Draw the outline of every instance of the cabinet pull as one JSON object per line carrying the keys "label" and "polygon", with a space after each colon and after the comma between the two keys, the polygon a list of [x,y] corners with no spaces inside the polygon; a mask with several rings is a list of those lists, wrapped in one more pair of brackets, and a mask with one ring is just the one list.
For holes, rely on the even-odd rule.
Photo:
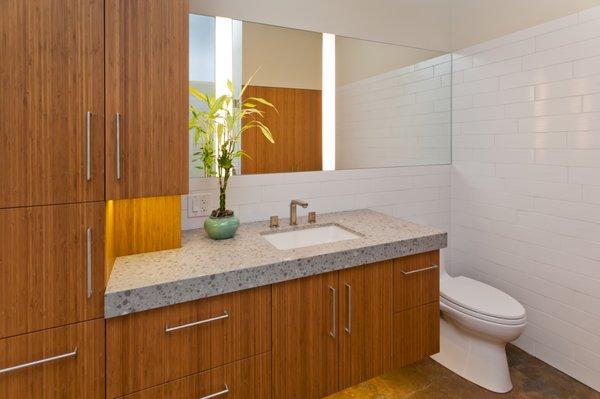
{"label": "cabinet pull", "polygon": [[88,227],[86,233],[86,270],[87,298],[90,299],[93,293],[92,278],[92,268],[93,264],[92,255],[92,227]]}
{"label": "cabinet pull", "polygon": [[116,152],[115,156],[116,160],[116,177],[119,181],[121,177],[121,114],[116,112],[115,119],[116,141]]}
{"label": "cabinet pull", "polygon": [[336,311],[337,306],[336,301],[336,289],[331,286],[329,286],[330,294],[331,294],[332,312],[332,327],[329,333],[331,337],[336,338],[337,331],[336,330],[336,318],[337,320]]}
{"label": "cabinet pull", "polygon": [[76,346],[75,349],[71,352],[34,361],[18,365],[2,369],[0,369],[0,375],[31,367],[59,360],[77,356],[78,349]]}
{"label": "cabinet pull", "polygon": [[345,328],[346,333],[351,334],[352,324],[352,288],[350,284],[345,283],[347,298],[347,307],[348,311],[347,320],[347,324]]}
{"label": "cabinet pull", "polygon": [[198,398],[201,399],[207,399],[216,398],[221,396],[226,395],[229,393],[229,389],[227,384],[224,384],[224,390]]}
{"label": "cabinet pull", "polygon": [[171,327],[165,326],[165,333],[167,333],[183,329],[192,327],[209,323],[229,318],[229,315],[227,311],[223,311],[222,315],[211,318],[190,323],[173,327]]}
{"label": "cabinet pull", "polygon": [[85,142],[86,172],[86,181],[90,181],[92,177],[91,162],[91,150],[92,118],[92,112],[88,111],[87,110],[85,118],[85,136],[86,144]]}
{"label": "cabinet pull", "polygon": [[426,271],[438,268],[440,266],[436,265],[432,265],[432,266],[419,269],[407,272],[403,270],[401,270],[404,275],[409,275]]}

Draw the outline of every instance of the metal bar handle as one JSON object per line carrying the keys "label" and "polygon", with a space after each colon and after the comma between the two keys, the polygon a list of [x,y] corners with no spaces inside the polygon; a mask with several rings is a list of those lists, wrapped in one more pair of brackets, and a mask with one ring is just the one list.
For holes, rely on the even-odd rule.
{"label": "metal bar handle", "polygon": [[351,334],[352,326],[352,286],[347,283],[345,283],[347,298],[347,307],[348,311],[347,324],[345,328],[346,333]]}
{"label": "metal bar handle", "polygon": [[166,326],[165,329],[165,333],[167,333],[179,330],[209,323],[229,318],[229,314],[227,311],[223,311],[222,315],[211,318],[190,323],[173,327],[170,327]]}
{"label": "metal bar handle", "polygon": [[409,275],[426,271],[438,268],[440,266],[435,264],[431,266],[407,272],[403,270],[402,271],[403,274],[405,275]]}
{"label": "metal bar handle", "polygon": [[115,117],[116,139],[116,156],[115,154],[116,162],[116,176],[117,180],[120,180],[121,176],[121,113],[116,113]]}
{"label": "metal bar handle", "polygon": [[92,124],[92,112],[88,111],[87,110],[85,118],[85,138],[86,142],[85,147],[86,155],[85,153],[86,161],[86,181],[90,181],[92,177],[91,158],[91,146]]}
{"label": "metal bar handle", "polygon": [[2,369],[0,369],[0,375],[31,367],[35,366],[68,358],[77,356],[78,349],[77,347],[71,352],[34,361],[18,365]]}
{"label": "metal bar handle", "polygon": [[93,293],[92,276],[93,261],[92,258],[92,227],[88,227],[86,233],[86,270],[87,298],[90,299]]}
{"label": "metal bar handle", "polygon": [[329,286],[330,294],[331,292],[332,306],[332,328],[329,333],[331,337],[336,338],[337,332],[336,326],[337,322],[336,307],[337,309],[336,298],[336,290],[333,286]]}
{"label": "metal bar handle", "polygon": [[224,390],[198,398],[201,399],[210,399],[215,398],[226,395],[230,392],[227,384],[224,384]]}

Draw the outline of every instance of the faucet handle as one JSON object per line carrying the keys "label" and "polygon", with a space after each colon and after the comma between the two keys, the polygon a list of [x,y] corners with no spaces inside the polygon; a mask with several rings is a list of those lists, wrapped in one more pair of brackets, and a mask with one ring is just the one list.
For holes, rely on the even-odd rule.
{"label": "faucet handle", "polygon": [[316,223],[316,212],[313,211],[308,213],[308,223]]}
{"label": "faucet handle", "polygon": [[270,219],[270,228],[275,228],[279,227],[279,217],[277,216],[271,216]]}

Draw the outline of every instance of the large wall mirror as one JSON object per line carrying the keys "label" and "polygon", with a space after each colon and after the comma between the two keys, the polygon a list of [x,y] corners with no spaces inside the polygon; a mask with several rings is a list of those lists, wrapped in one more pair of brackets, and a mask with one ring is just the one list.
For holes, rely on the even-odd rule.
{"label": "large wall mirror", "polygon": [[[447,53],[282,27],[195,14],[190,14],[190,86],[212,96],[227,88],[226,81],[230,79],[237,93],[248,84],[242,98],[261,97],[273,104],[275,109],[257,103],[257,109],[264,113],[263,121],[270,129],[275,143],[266,140],[258,128],[243,131],[239,148],[248,155],[235,164],[235,174],[250,174],[353,169],[439,164],[448,164],[451,160],[451,55]],[[190,143],[190,160],[198,158],[198,148]],[[190,162],[191,176],[203,176],[202,172]],[[196,99],[191,96],[190,103],[199,106]]]}

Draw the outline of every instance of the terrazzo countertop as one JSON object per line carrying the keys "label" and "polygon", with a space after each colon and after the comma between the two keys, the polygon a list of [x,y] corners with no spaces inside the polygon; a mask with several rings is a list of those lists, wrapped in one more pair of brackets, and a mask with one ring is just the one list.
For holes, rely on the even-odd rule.
{"label": "terrazzo countertop", "polygon": [[[447,244],[447,233],[369,210],[357,210],[317,215],[318,224],[307,225],[306,218],[299,218],[297,227],[290,227],[287,219],[280,220],[280,229],[270,229],[266,221],[241,224],[234,238],[221,241],[211,240],[202,229],[183,232],[182,248],[120,257],[116,259],[105,294],[105,317],[109,318],[212,296],[256,287],[419,253],[445,248]],[[337,224],[358,234],[360,238],[288,250],[278,250],[263,238],[262,234],[333,224]]]}

